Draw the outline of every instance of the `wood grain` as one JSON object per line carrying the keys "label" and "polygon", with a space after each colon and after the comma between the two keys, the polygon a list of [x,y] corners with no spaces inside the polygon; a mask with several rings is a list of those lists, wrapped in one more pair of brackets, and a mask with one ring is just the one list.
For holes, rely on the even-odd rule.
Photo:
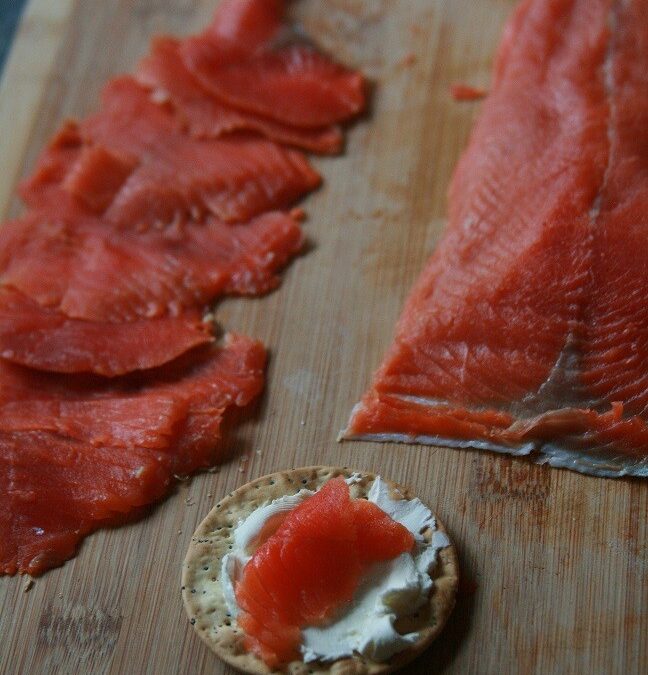
{"label": "wood grain", "polygon": [[[226,438],[232,460],[215,473],[207,473],[182,484],[141,522],[90,536],[75,559],[37,580],[29,592],[23,592],[24,579],[0,578],[0,673],[19,673],[232,673],[204,648],[184,616],[179,591],[180,565],[193,530],[218,498],[253,477],[280,469],[316,463],[341,464],[378,472],[412,486],[444,519],[460,550],[464,581],[458,605],[438,643],[407,671],[414,674],[443,673],[640,673],[648,671],[648,484],[639,482],[603,480],[530,465],[521,460],[470,451],[362,443],[336,444],[335,438],[388,346],[404,298],[443,229],[448,178],[467,139],[478,105],[452,103],[447,90],[453,80],[487,86],[493,51],[514,0],[300,0],[292,9],[310,33],[343,61],[362,67],[376,82],[372,115],[352,129],[345,157],[317,160],[326,185],[304,203],[311,249],[288,269],[283,286],[268,298],[222,302],[217,311],[223,326],[264,339],[272,354],[266,394],[252,416]],[[20,206],[12,196],[18,176],[27,172],[40,148],[66,115],[83,115],[95,105],[101,84],[112,74],[131,68],[155,32],[187,33],[206,24],[215,0],[31,0],[0,86],[0,214],[15,213]]]}

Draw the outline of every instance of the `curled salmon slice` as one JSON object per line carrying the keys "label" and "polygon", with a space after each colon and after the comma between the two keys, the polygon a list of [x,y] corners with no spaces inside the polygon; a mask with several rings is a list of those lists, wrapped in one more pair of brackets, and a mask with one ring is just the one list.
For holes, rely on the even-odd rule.
{"label": "curled salmon slice", "polygon": [[300,128],[315,128],[341,123],[361,113],[366,106],[366,83],[362,75],[335,62],[289,28],[284,18],[286,3],[282,1],[249,0],[238,2],[230,0],[219,5],[211,25],[200,35],[183,40],[180,50],[185,65],[209,92],[231,106]]}
{"label": "curled salmon slice", "polygon": [[342,150],[343,137],[340,128],[336,125],[304,129],[228,105],[203,87],[199,81],[187,68],[182,61],[180,51],[181,41],[168,37],[160,37],[153,42],[151,54],[139,63],[136,73],[137,80],[144,86],[150,89],[153,100],[163,103],[170,102],[191,134],[199,138],[215,138],[237,131],[252,131],[282,144],[321,154],[336,154]]}

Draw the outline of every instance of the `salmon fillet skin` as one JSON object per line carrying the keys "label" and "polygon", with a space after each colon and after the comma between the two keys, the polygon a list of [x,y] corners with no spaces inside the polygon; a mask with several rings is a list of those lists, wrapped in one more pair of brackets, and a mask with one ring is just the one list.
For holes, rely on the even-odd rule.
{"label": "salmon fillet skin", "polygon": [[449,188],[449,226],[409,296],[396,328],[396,337],[365,396],[354,409],[343,438],[470,447],[529,456],[535,461],[600,476],[648,476],[648,81],[648,4],[643,0],[525,0],[507,23],[496,59],[492,87]]}

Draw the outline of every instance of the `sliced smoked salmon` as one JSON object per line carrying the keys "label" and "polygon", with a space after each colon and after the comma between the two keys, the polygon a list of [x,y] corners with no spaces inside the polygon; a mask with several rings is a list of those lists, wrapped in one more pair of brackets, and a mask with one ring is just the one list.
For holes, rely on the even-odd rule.
{"label": "sliced smoked salmon", "polygon": [[302,228],[289,216],[279,212],[262,215],[247,224],[229,225],[210,218],[205,223],[187,223],[183,226],[142,232],[116,231],[98,219],[85,217],[74,210],[51,219],[41,212],[33,212],[22,218],[6,224],[0,231],[0,282],[21,292],[45,307],[56,308],[69,317],[102,322],[120,322],[179,314],[183,308],[199,308],[225,294],[260,294],[275,288],[279,282],[278,272],[303,246]]}
{"label": "sliced smoked salmon", "polygon": [[643,298],[648,297],[648,122],[645,69],[638,65],[648,60],[648,17],[640,0],[525,0],[509,22],[496,61],[493,86],[449,190],[449,227],[407,301],[392,345],[367,394],[353,412],[345,437],[477,447],[533,456],[537,461],[605,476],[648,475],[647,417],[648,391],[648,316]]}
{"label": "sliced smoked salmon", "polygon": [[[227,0],[208,31],[225,68],[217,73],[226,97],[215,94],[188,65],[182,43],[161,38],[139,68],[138,78],[120,76],[106,85],[98,112],[81,121],[67,121],[37,159],[34,171],[18,189],[29,211],[0,229],[0,574],[39,574],[73,556],[81,538],[99,527],[119,524],[138,516],[148,504],[166,494],[175,477],[204,468],[225,458],[218,442],[227,410],[245,406],[262,391],[265,354],[262,344],[231,334],[219,348],[200,318],[211,302],[226,294],[259,295],[278,286],[280,269],[302,249],[301,208],[283,212],[320,184],[320,177],[299,148],[322,153],[338,152],[343,140],[338,125],[364,106],[363,76],[334,64],[308,46],[272,47],[283,26],[284,1]],[[227,102],[239,60],[243,106]],[[294,115],[286,115],[303,94],[308,97]],[[249,98],[255,76],[260,95]],[[263,114],[270,104],[280,116]]]}
{"label": "sliced smoked salmon", "polygon": [[216,138],[235,131],[253,131],[279,143],[300,148],[307,151],[324,154],[335,154],[341,150],[343,139],[341,130],[335,125],[320,128],[306,129],[288,125],[254,113],[234,108],[207,91],[186,67],[181,59],[180,50],[180,41],[169,37],[160,37],[153,42],[151,54],[139,63],[136,73],[137,80],[144,86],[150,89],[153,100],[165,104],[170,102],[192,135],[201,138]]}
{"label": "sliced smoked salmon", "polygon": [[89,372],[111,377],[133,371],[152,368],[168,362],[195,347],[213,341],[212,333],[196,311],[187,311],[178,316],[168,316],[125,323],[113,323],[72,319],[57,310],[45,308],[21,293],[6,287],[0,287],[0,358],[41,370],[65,373]]}
{"label": "sliced smoked salmon", "polygon": [[391,559],[412,549],[414,538],[406,528],[392,519],[374,503],[361,499],[352,499],[344,478],[338,477],[327,482],[320,490],[289,512],[274,534],[261,544],[243,570],[242,576],[235,589],[237,602],[242,611],[236,620],[246,633],[245,647],[264,660],[270,668],[300,657],[301,627],[324,623],[335,611],[352,599],[362,575],[372,563]]}
{"label": "sliced smoked salmon", "polygon": [[[30,206],[38,207],[49,203],[58,205],[62,201],[68,201],[73,199],[74,195],[60,189],[63,184],[77,162],[81,153],[82,145],[82,139],[76,122],[68,120],[61,127],[38,157],[34,170],[30,176],[22,180],[18,187],[18,191],[22,199]],[[83,208],[85,203],[79,202],[78,207]],[[101,192],[105,195],[105,190],[102,185]]]}
{"label": "sliced smoked salmon", "polygon": [[93,212],[102,213],[109,208],[115,198],[138,165],[138,161],[134,158],[118,152],[114,152],[101,145],[86,145],[80,147],[79,153],[62,182],[62,188]]}
{"label": "sliced smoked salmon", "polygon": [[201,35],[183,39],[180,49],[184,63],[208,91],[227,104],[293,126],[303,128],[317,128],[339,123],[354,117],[363,111],[366,103],[366,84],[361,74],[341,66],[322,54],[302,37],[292,33],[284,20],[286,0],[227,0],[219,5],[211,25]]}
{"label": "sliced smoked salmon", "polygon": [[[197,467],[207,466],[219,457],[213,444],[221,422],[222,412],[232,404],[244,406],[261,391],[265,353],[261,344],[242,336],[227,334],[223,347],[207,347],[184,355],[173,362],[156,369],[111,379],[89,375],[75,375],[65,376],[33,370],[0,361],[0,429],[10,432],[47,431],[96,445],[107,444],[113,447],[143,447],[164,450],[183,433],[181,452],[175,447],[164,455],[176,473],[183,473]],[[194,435],[203,425],[208,432],[202,440]]]}
{"label": "sliced smoked salmon", "polygon": [[219,456],[218,442],[223,414],[229,407],[246,406],[262,389],[265,352],[260,343],[230,334],[223,347],[204,351],[196,358],[155,371],[148,376],[137,375],[113,380],[51,376],[0,363],[2,375],[0,394],[0,573],[27,572],[35,576],[73,556],[81,539],[92,530],[139,515],[138,509],[163,496],[177,475],[211,465]]}
{"label": "sliced smoked salmon", "polygon": [[0,432],[0,570],[3,574],[28,573],[34,576],[61,564],[74,555],[81,539],[95,528],[115,522],[117,514],[124,514],[162,496],[170,480],[169,472],[156,460],[153,453],[135,448],[120,451],[106,446],[97,447],[44,432]]}
{"label": "sliced smoked salmon", "polygon": [[219,138],[196,139],[185,134],[171,107],[154,103],[147,90],[130,77],[124,76],[110,82],[103,91],[101,110],[76,125],[68,123],[38,161],[36,173],[21,185],[21,197],[32,208],[58,207],[61,190],[104,217],[108,222],[129,229],[141,229],[208,214],[227,221],[245,221],[265,211],[287,207],[319,185],[321,179],[301,152],[284,148],[253,133],[242,132]]}
{"label": "sliced smoked salmon", "polygon": [[263,212],[289,206],[319,185],[320,177],[300,152],[283,148],[277,144],[244,132],[215,139],[194,139],[176,129],[176,119],[171,109],[164,108],[151,100],[147,90],[129,76],[111,81],[103,92],[101,111],[80,123],[82,135],[87,141],[103,145],[112,151],[135,157],[141,163],[123,185],[104,215],[108,221],[126,227],[159,221],[172,222],[180,215],[192,215],[196,212],[210,213],[226,221],[245,221]]}

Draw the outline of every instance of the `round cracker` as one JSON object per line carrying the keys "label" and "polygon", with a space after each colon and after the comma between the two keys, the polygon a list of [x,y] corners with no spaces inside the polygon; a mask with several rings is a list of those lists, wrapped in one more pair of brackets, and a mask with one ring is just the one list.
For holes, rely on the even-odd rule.
{"label": "round cracker", "polygon": [[[345,467],[316,466],[278,472],[257,479],[239,488],[216,504],[194,533],[183,565],[182,578],[183,601],[191,623],[201,638],[221,659],[245,673],[264,675],[274,672],[261,660],[243,648],[243,633],[229,614],[219,581],[222,557],[232,548],[234,528],[257,508],[285,495],[295,494],[302,489],[318,490],[330,479],[340,475],[347,478],[354,474],[362,478],[349,486],[353,498],[365,498],[376,477],[374,473],[356,472]],[[428,647],[442,629],[454,605],[458,581],[458,562],[454,545],[440,549],[435,567],[430,574],[434,581],[428,603],[413,616],[400,618],[395,625],[400,633],[421,632],[418,641],[384,662],[376,662],[361,655],[356,655],[331,662],[314,662],[292,661],[279,671],[296,675],[324,674],[341,675],[372,675],[392,672],[410,662]],[[392,498],[414,498],[410,491],[382,477],[392,491]],[[436,530],[447,534],[442,524],[436,518]],[[428,529],[423,535],[430,539],[433,532]]]}

